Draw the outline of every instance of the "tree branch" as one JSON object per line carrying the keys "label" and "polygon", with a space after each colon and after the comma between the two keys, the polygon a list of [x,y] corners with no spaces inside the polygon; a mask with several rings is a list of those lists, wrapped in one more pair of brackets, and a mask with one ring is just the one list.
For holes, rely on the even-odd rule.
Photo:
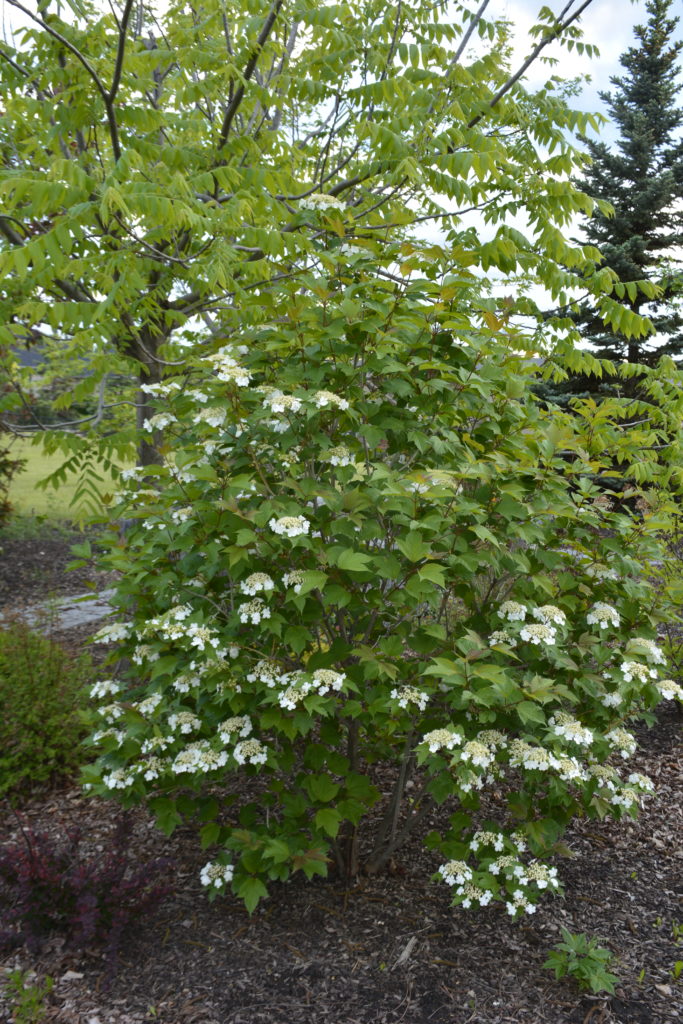
{"label": "tree branch", "polygon": [[93,81],[104,102],[115,161],[120,159],[121,151],[118,128],[111,99],[101,79],[93,67],[81,51],[65,37],[42,18],[35,15],[18,0],[8,0],[11,6],[15,7],[40,26],[74,55],[84,68]]}
{"label": "tree branch", "polygon": [[115,68],[111,88],[108,95],[108,101],[110,105],[114,103],[121,79],[126,41],[127,30],[134,0],[126,0],[126,4],[124,10],[119,28],[119,40]]}
{"label": "tree branch", "polygon": [[245,68],[243,76],[243,82],[236,91],[225,113],[220,135],[218,149],[222,149],[226,143],[230,132],[231,125],[244,96],[245,88],[245,83],[249,81],[253,74],[260,54],[268,38],[282,6],[284,0],[275,0],[258,38],[253,52]]}

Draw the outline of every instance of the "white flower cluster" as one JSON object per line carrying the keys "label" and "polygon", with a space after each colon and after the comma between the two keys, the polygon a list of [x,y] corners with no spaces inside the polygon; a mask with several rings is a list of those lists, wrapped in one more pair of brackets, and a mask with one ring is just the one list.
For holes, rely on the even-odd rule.
{"label": "white flower cluster", "polygon": [[349,401],[327,390],[317,390],[313,396],[313,402],[318,408],[335,407],[341,410],[347,410],[349,407]]}
{"label": "white flower cluster", "polygon": [[143,383],[138,387],[143,393],[158,397],[167,397],[175,391],[180,391],[180,384],[174,380],[169,382],[155,383],[156,384]]}
{"label": "white flower cluster", "polygon": [[172,771],[176,774],[198,774],[211,771],[226,765],[228,757],[226,751],[215,751],[205,739],[190,744],[177,754],[171,766]]}
{"label": "white flower cluster", "polygon": [[190,734],[199,730],[202,724],[201,719],[189,711],[181,711],[169,716],[168,722],[171,732],[175,732],[177,728],[181,734]]}
{"label": "white flower cluster", "polygon": [[268,750],[259,740],[253,739],[245,739],[236,745],[233,752],[233,756],[239,765],[248,764],[254,765],[266,763],[268,755]]}
{"label": "white flower cluster", "polygon": [[514,601],[505,601],[498,610],[498,616],[509,621],[525,621],[527,610],[526,606]]}
{"label": "white flower cluster", "polygon": [[552,728],[554,734],[582,746],[591,746],[594,741],[594,733],[588,728],[583,726],[582,723],[563,712],[557,712],[555,716],[549,719],[549,724]]}
{"label": "white flower cluster", "polygon": [[252,733],[252,724],[249,716],[234,716],[223,722],[219,727],[218,732],[220,740],[224,743],[230,742],[235,733],[241,738],[247,738]]}
{"label": "white flower cluster", "polygon": [[161,693],[156,692],[137,702],[132,705],[134,709],[144,716],[152,716],[164,699]]}
{"label": "white flower cluster", "polygon": [[596,624],[602,629],[607,628],[610,624],[615,627],[618,627],[620,623],[620,616],[616,609],[611,605],[601,602],[596,602],[591,608],[586,616],[586,620],[589,625]]}
{"label": "white flower cluster", "polygon": [[392,689],[390,695],[392,699],[396,700],[399,706],[404,709],[408,707],[408,704],[415,704],[420,711],[424,711],[427,705],[429,698],[427,694],[411,686],[405,686]]}
{"label": "white flower cluster", "polygon": [[352,465],[353,461],[351,454],[348,448],[342,444],[331,448],[326,451],[324,457],[331,465],[341,467]]}
{"label": "white flower cluster", "polygon": [[517,647],[517,639],[506,631],[504,630],[499,630],[491,633],[488,639],[489,646],[494,646],[503,644],[511,648]]}
{"label": "white flower cluster", "polygon": [[444,728],[439,728],[424,735],[421,742],[427,744],[430,753],[435,753],[443,749],[450,750],[457,746],[461,745],[464,741],[463,735],[455,730]]}
{"label": "white flower cluster", "polygon": [[229,864],[222,864],[218,862],[208,862],[202,869],[200,873],[200,881],[203,886],[221,889],[233,879],[233,866]]}
{"label": "white flower cluster", "polygon": [[626,759],[631,756],[637,750],[637,742],[632,734],[621,728],[615,728],[606,734],[606,740],[614,747],[619,750],[622,757]]}
{"label": "white flower cluster", "polygon": [[545,605],[532,609],[532,616],[544,624],[549,625],[555,624],[561,626],[566,625],[566,615],[562,610],[553,605]]}
{"label": "white flower cluster", "polygon": [[679,684],[672,680],[667,679],[661,681],[656,684],[658,690],[663,698],[668,700],[677,699],[683,702],[683,689]]}
{"label": "white flower cluster", "polygon": [[152,432],[157,430],[161,430],[177,421],[176,417],[169,413],[163,412],[144,420],[142,427],[142,429],[148,432]]}
{"label": "white flower cluster", "polygon": [[556,631],[552,626],[542,623],[524,625],[520,631],[520,638],[535,645],[542,645],[551,646],[556,644]]}
{"label": "white flower cluster", "polygon": [[607,580],[616,581],[620,578],[618,573],[614,569],[598,563],[597,563],[586,566],[585,571],[586,575],[599,581]]}
{"label": "white flower cluster", "polygon": [[115,695],[120,692],[121,688],[118,682],[114,680],[109,679],[96,682],[90,689],[90,697],[93,699],[101,699],[110,695]]}
{"label": "white flower cluster", "polygon": [[273,590],[274,586],[274,582],[270,576],[264,573],[253,573],[240,583],[241,592],[246,595],[253,596],[261,592]]}
{"label": "white flower cluster", "polygon": [[304,516],[286,516],[278,519],[272,518],[269,523],[270,528],[274,533],[291,538],[309,534],[310,522]]}
{"label": "white flower cluster", "polygon": [[121,768],[115,770],[110,773],[103,775],[102,781],[106,788],[113,790],[120,789],[125,789],[135,782],[135,774],[130,770]]}
{"label": "white flower cluster", "polygon": [[283,575],[282,579],[283,585],[287,588],[292,587],[297,595],[300,593],[304,580],[303,573],[299,571],[295,570]]}
{"label": "white flower cluster", "polygon": [[473,874],[472,870],[464,861],[456,860],[452,860],[439,867],[438,872],[446,884],[450,886],[461,885],[471,881]]}
{"label": "white flower cluster", "polygon": [[320,211],[324,212],[331,210],[343,211],[344,207],[342,203],[336,197],[322,193],[313,193],[299,201],[299,206],[301,210]]}
{"label": "white flower cluster", "polygon": [[193,415],[193,422],[198,425],[203,423],[216,428],[223,426],[227,416],[227,409],[216,407],[201,409]]}
{"label": "white flower cluster", "polygon": [[277,389],[266,387],[259,389],[264,393],[263,404],[265,408],[269,408],[272,412],[281,414],[289,412],[296,413],[300,411],[302,407],[302,403],[300,399],[294,396],[285,394]]}
{"label": "white flower cluster", "polygon": [[251,601],[244,603],[238,609],[239,618],[242,623],[250,623],[257,626],[262,620],[270,619],[271,615],[270,608],[260,598],[256,598]]}
{"label": "white flower cluster", "polygon": [[495,751],[488,744],[482,743],[480,739],[475,739],[466,742],[460,754],[461,762],[470,762],[471,764],[485,769],[495,761]]}
{"label": "white flower cluster", "polygon": [[217,379],[227,383],[234,383],[238,386],[243,387],[247,387],[250,382],[250,375],[248,371],[241,367],[227,349],[224,348],[207,357],[207,361],[213,364],[215,368]]}
{"label": "white flower cluster", "polygon": [[501,833],[489,831],[477,831],[474,835],[469,845],[471,851],[476,852],[482,846],[490,846],[497,852],[502,852],[504,848],[505,836]]}
{"label": "white flower cluster", "polygon": [[298,671],[281,675],[278,681],[285,684],[286,688],[278,694],[278,703],[286,710],[295,710],[296,706],[310,693],[317,693],[321,696],[325,696],[331,691],[340,692],[346,678],[345,674],[329,669],[318,669],[308,678],[306,673]]}
{"label": "white flower cluster", "polygon": [[626,661],[621,664],[621,671],[624,677],[625,682],[631,682],[634,678],[640,683],[644,685],[657,678],[657,671],[637,662]]}
{"label": "white flower cluster", "polygon": [[98,643],[114,643],[129,638],[132,633],[132,626],[128,623],[113,623],[102,628],[94,635],[93,642]]}
{"label": "white flower cluster", "polygon": [[661,648],[652,641],[646,638],[634,638],[628,645],[629,648],[634,647],[639,653],[643,652],[647,658],[656,664],[666,664],[666,659],[664,653]]}

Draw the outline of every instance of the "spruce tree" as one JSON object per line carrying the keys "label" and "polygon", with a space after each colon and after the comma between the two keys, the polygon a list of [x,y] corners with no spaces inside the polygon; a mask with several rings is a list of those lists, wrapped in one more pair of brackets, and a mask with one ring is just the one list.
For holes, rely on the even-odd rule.
{"label": "spruce tree", "polygon": [[[683,40],[673,39],[678,19],[670,16],[673,0],[647,0],[648,22],[634,29],[639,45],[630,47],[619,59],[626,73],[610,78],[615,90],[600,94],[620,135],[613,146],[601,141],[584,140],[593,162],[577,185],[595,200],[607,200],[615,209],[612,217],[597,209],[582,229],[586,241],[599,247],[604,257],[604,266],[615,272],[626,287],[617,286],[615,295],[629,310],[649,316],[656,333],[648,338],[625,338],[603,323],[594,305],[583,303],[575,320],[585,338],[592,343],[598,357],[620,361],[652,363],[663,352],[683,358],[683,319],[680,306],[683,289],[682,261],[676,253],[683,244],[683,106],[676,103],[681,84],[679,56],[683,48]],[[645,280],[660,286],[662,290],[655,302],[632,283]],[[584,381],[581,390],[595,390],[598,381]]]}

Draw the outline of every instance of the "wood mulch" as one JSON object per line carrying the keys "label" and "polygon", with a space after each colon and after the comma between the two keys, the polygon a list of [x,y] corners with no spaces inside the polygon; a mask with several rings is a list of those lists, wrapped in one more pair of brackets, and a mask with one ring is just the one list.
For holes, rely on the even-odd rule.
{"label": "wood mulch", "polygon": [[[405,850],[386,876],[357,879],[350,888],[335,880],[298,880],[276,886],[251,917],[230,897],[209,904],[199,883],[199,870],[208,858],[189,829],[179,829],[169,840],[156,831],[143,808],[134,811],[133,857],[138,862],[169,855],[175,863],[175,889],[154,913],[127,934],[116,976],[107,988],[101,950],[71,951],[60,936],[50,937],[38,955],[17,948],[0,961],[0,1023],[13,1020],[1,977],[16,967],[55,979],[42,1019],[53,1024],[667,1024],[683,1020],[683,973],[674,980],[675,965],[683,957],[683,715],[665,704],[653,730],[640,729],[641,749],[632,760],[633,769],[652,776],[658,791],[636,822],[577,821],[565,837],[572,856],[557,863],[566,890],[564,897],[548,897],[535,914],[515,923],[497,906],[476,912],[449,909],[447,887],[428,881],[439,862],[416,842]],[[61,835],[72,825],[81,825],[91,850],[105,847],[118,813],[114,804],[84,797],[76,787],[33,795],[20,810],[24,821],[36,830]],[[560,926],[597,937],[616,954],[617,995],[582,995],[571,981],[558,981],[542,966],[550,947],[560,939]],[[0,808],[0,841],[17,833],[17,821],[8,808]]]}

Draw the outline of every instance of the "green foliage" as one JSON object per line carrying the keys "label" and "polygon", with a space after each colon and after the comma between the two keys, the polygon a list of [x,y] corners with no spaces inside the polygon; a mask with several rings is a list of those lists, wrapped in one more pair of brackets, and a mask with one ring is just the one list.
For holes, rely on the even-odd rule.
{"label": "green foliage", "polygon": [[[48,389],[77,373],[71,398],[60,394],[58,415],[94,402],[92,413],[73,416],[72,429],[100,431],[98,460],[136,442],[135,430],[115,418],[130,410],[133,390],[119,384],[126,377],[153,385],[193,347],[240,334],[242,322],[267,322],[286,298],[279,285],[304,278],[316,264],[321,221],[308,202],[317,193],[343,200],[344,214],[331,207],[324,222],[341,240],[349,233],[372,253],[388,231],[411,240],[430,221],[444,229],[453,266],[480,276],[467,305],[488,292],[487,274],[519,275],[518,298],[485,299],[490,324],[538,315],[538,346],[571,349],[566,333],[545,322],[525,292],[526,278],[537,278],[561,305],[577,281],[608,306],[611,283],[595,270],[593,249],[568,244],[567,229],[577,212],[593,207],[566,179],[577,158],[569,136],[596,126],[596,117],[569,109],[564,85],[553,77],[533,93],[511,64],[510,26],[504,19],[487,21],[478,4],[460,3],[453,18],[424,0],[363,1],[323,7],[309,0],[233,3],[206,0],[200,17],[191,5],[176,2],[153,14],[144,6],[122,19],[87,2],[71,5],[67,21],[54,12],[36,15],[17,48],[0,51],[0,192],[3,214],[0,218],[0,345],[40,344],[46,361],[35,370],[5,359],[10,414],[29,408],[37,374]],[[581,5],[573,0],[558,18],[546,7],[532,33],[537,57],[550,45],[583,47],[575,22]],[[138,429],[153,414],[147,393],[135,397]],[[478,209],[487,222],[485,240],[467,224],[466,211]],[[140,445],[142,462],[154,462],[157,435]],[[70,460],[80,439],[62,431],[59,441]],[[521,210],[528,224],[525,233],[509,224]],[[641,321],[627,317],[620,328],[637,331]]]}
{"label": "green foliage", "polygon": [[13,479],[22,469],[24,464],[23,460],[17,458],[16,451],[9,447],[0,444],[0,528],[5,525],[13,510],[13,506],[9,499],[9,493]]}
{"label": "green foliage", "polygon": [[86,702],[85,684],[91,675],[90,659],[84,656],[75,657],[52,638],[33,631],[24,624],[16,621],[0,629],[0,796],[29,786],[47,782],[74,772],[82,761],[80,742],[85,732],[84,717]]}
{"label": "green foliage", "polygon": [[614,994],[614,986],[620,979],[608,970],[614,960],[614,956],[608,948],[599,945],[597,939],[589,938],[583,933],[572,933],[562,927],[563,941],[556,944],[543,967],[553,970],[557,979],[571,976],[582,990],[589,990],[595,993],[604,992]]}
{"label": "green foliage", "polygon": [[[649,16],[646,24],[635,28],[638,45],[629,48],[620,59],[626,74],[611,78],[615,90],[603,95],[619,134],[615,145],[584,139],[592,161],[579,186],[596,201],[595,212],[582,228],[587,241],[598,247],[603,257],[602,272],[612,281],[610,298],[596,304],[591,297],[582,305],[578,320],[583,336],[595,346],[599,357],[641,363],[654,360],[653,350],[642,337],[625,338],[620,325],[634,313],[647,313],[651,331],[658,335],[658,347],[666,340],[663,351],[679,357],[683,344],[681,304],[683,289],[680,261],[674,254],[683,242],[683,146],[680,140],[683,108],[679,103],[682,42],[675,38],[678,19],[671,16],[673,0],[648,0],[645,7]],[[580,385],[593,391],[610,389],[614,382],[584,378]]]}
{"label": "green foliage", "polygon": [[[612,509],[590,477],[623,464],[632,475],[642,448],[607,409],[587,408],[582,418],[543,410],[528,391],[535,367],[515,350],[524,344],[518,331],[465,312],[473,284],[468,272],[447,270],[448,254],[385,243],[382,254],[342,251],[326,210],[320,210],[317,272],[298,278],[268,323],[244,321],[238,343],[188,357],[182,369],[154,388],[155,420],[168,430],[160,464],[131,473],[113,511],[133,522],[123,538],[112,536],[107,564],[121,573],[116,600],[122,621],[101,632],[135,668],[121,679],[100,682],[101,726],[93,743],[100,755],[84,776],[95,793],[148,803],[167,834],[185,820],[197,820],[203,847],[214,852],[201,877],[212,896],[228,887],[252,910],[272,882],[291,876],[380,870],[433,809],[443,807],[443,828],[427,837],[456,905],[477,906],[501,900],[513,916],[532,911],[538,897],[561,886],[550,860],[572,815],[632,816],[653,785],[643,776],[618,770],[636,747],[627,723],[646,716],[662,697],[683,694],[661,676],[664,657],[654,641],[663,605],[644,568],[662,557],[658,536],[670,512],[664,502],[655,515]],[[393,780],[390,797],[383,800],[374,780],[376,764]],[[671,368],[671,415],[680,415],[679,375]],[[668,468],[653,462],[642,475],[655,483],[667,479]],[[403,259],[403,281],[387,273]]]}
{"label": "green foliage", "polygon": [[33,972],[16,969],[8,973],[6,982],[7,990],[11,1000],[13,1024],[38,1024],[45,1019],[47,1012],[46,1001],[52,991],[54,983],[52,977],[46,976],[42,982],[37,981]]}

